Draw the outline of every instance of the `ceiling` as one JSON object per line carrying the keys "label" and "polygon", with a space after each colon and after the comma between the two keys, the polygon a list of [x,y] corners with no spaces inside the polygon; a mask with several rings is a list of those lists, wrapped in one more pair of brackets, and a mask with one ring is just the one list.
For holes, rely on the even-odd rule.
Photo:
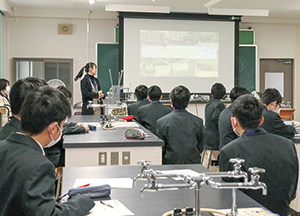
{"label": "ceiling", "polygon": [[[23,8],[50,9],[63,9],[99,11],[105,11],[105,4],[117,4],[138,5],[161,6],[170,6],[172,12],[204,13],[207,13],[207,8],[204,7],[204,3],[205,4],[211,0],[155,0],[157,1],[149,0],[98,0],[92,5],[88,4],[88,0],[5,0],[9,5],[17,9]],[[213,7],[218,8],[245,9],[265,9],[269,10],[269,17],[274,18],[300,18],[300,0],[223,0],[213,6]]]}

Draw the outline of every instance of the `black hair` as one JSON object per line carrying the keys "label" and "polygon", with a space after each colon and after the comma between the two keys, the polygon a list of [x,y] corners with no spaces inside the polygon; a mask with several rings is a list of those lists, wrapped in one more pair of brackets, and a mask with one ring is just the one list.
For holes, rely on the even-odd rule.
{"label": "black hair", "polygon": [[162,93],[161,88],[159,86],[155,85],[154,85],[150,87],[149,86],[148,92],[149,93],[147,93],[151,101],[159,101],[161,97]]}
{"label": "black hair", "polygon": [[250,94],[250,92],[245,88],[240,86],[236,86],[234,87],[233,87],[230,93],[231,102],[233,102],[240,96],[246,94]]}
{"label": "black hair", "polygon": [[66,117],[71,117],[71,108],[69,102],[65,96],[59,90],[46,86],[36,91],[31,91],[26,97],[23,104],[21,112],[21,131],[31,136],[37,135],[43,132],[51,123],[56,122],[60,125],[62,121],[66,119]]}
{"label": "black hair", "polygon": [[268,105],[272,102],[277,101],[277,104],[280,104],[282,101],[282,97],[280,93],[277,89],[273,88],[267,88],[263,93],[261,98],[261,102],[266,105]]}
{"label": "black hair", "polygon": [[242,95],[236,99],[232,105],[232,113],[233,117],[236,117],[239,123],[243,129],[251,129],[259,127],[262,115],[262,106],[260,102],[255,98],[253,96],[247,95]]}
{"label": "black hair", "polygon": [[144,85],[140,85],[136,87],[135,90],[135,94],[137,98],[137,100],[143,100],[147,98],[147,95],[148,87]]}
{"label": "black hair", "polygon": [[8,83],[9,85],[9,81],[3,78],[1,79],[0,80],[0,91],[5,90],[7,85]]}
{"label": "black hair", "polygon": [[211,88],[211,93],[212,97],[218,99],[222,99],[226,93],[226,90],[223,84],[219,83],[215,83]]}
{"label": "black hair", "polygon": [[82,67],[74,79],[76,81],[83,76],[83,72],[84,70],[87,74],[89,71],[89,69],[94,67],[94,65],[97,69],[97,65],[96,64],[92,62],[88,62],[85,66]]}
{"label": "black hair", "polygon": [[61,85],[56,88],[65,95],[67,99],[70,99],[72,97],[72,93],[69,89],[64,86]]}
{"label": "black hair", "polygon": [[40,88],[48,85],[45,80],[39,78],[33,77],[26,77],[28,78],[21,79],[16,82],[12,87],[10,93],[10,102],[11,110],[12,114],[16,115],[20,115],[21,108],[25,98],[31,91],[35,91]]}
{"label": "black hair", "polygon": [[170,99],[172,99],[172,106],[176,109],[185,109],[188,105],[190,98],[190,93],[189,89],[184,86],[180,85],[179,85],[172,90],[170,94]]}

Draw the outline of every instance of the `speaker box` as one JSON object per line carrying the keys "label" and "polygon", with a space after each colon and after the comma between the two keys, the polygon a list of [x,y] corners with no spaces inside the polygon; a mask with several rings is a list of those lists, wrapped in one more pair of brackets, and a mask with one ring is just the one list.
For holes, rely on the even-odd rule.
{"label": "speaker box", "polygon": [[61,35],[72,35],[73,33],[73,24],[58,24],[58,34]]}

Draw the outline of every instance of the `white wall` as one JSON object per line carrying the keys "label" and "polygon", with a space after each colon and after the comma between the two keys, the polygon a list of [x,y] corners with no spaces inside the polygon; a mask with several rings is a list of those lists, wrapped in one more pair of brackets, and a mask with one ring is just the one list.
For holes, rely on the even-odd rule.
{"label": "white wall", "polygon": [[[12,57],[22,57],[33,58],[37,57],[42,58],[66,58],[73,59],[73,77],[75,77],[78,71],[85,65],[87,61],[92,61],[96,62],[95,45],[98,42],[113,42],[114,38],[114,27],[118,21],[116,18],[111,18],[105,19],[91,16],[90,23],[90,35],[89,44],[87,44],[87,18],[84,18],[83,14],[79,14],[78,18],[63,17],[58,14],[53,15],[51,12],[45,11],[45,17],[41,17],[40,10],[37,15],[31,11],[30,16],[24,12],[16,18],[12,17],[6,17],[5,21],[6,25],[6,42],[7,46],[6,55],[6,76],[11,82],[15,82],[15,75]],[[58,24],[63,23],[73,24],[73,35],[58,35]],[[79,80],[73,84],[73,102],[75,103],[81,101],[80,80]],[[87,53],[89,45],[89,56]],[[74,17],[74,14],[69,15]]]}

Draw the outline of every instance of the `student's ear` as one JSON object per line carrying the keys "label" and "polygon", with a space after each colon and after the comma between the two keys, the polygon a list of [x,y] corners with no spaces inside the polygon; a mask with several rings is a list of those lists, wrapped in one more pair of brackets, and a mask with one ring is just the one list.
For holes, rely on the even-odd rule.
{"label": "student's ear", "polygon": [[260,120],[259,126],[261,126],[262,125],[264,121],[264,117],[262,116]]}
{"label": "student's ear", "polygon": [[231,117],[231,123],[233,128],[235,128],[239,125],[238,121],[236,117]]}
{"label": "student's ear", "polygon": [[163,95],[161,95],[160,100],[163,98]]}
{"label": "student's ear", "polygon": [[48,126],[50,133],[54,134],[57,128],[58,124],[58,122],[54,122],[52,123]]}

